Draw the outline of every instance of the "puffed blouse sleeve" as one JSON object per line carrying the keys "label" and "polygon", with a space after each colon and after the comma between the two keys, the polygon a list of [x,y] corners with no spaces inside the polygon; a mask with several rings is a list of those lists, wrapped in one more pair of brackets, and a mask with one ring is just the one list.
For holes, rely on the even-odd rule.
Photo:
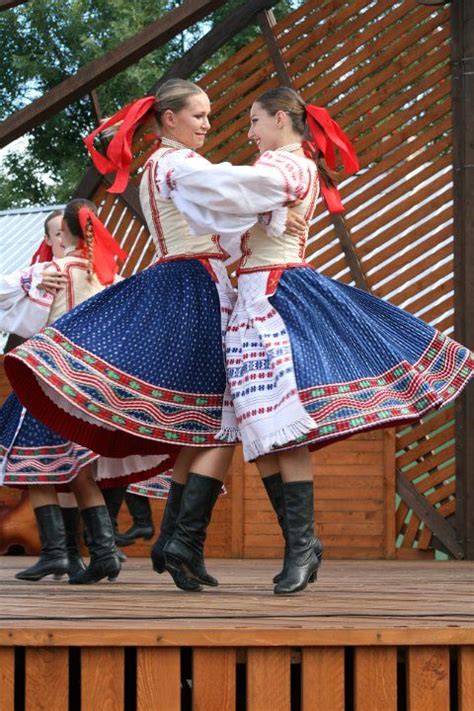
{"label": "puffed blouse sleeve", "polygon": [[46,325],[54,297],[40,289],[38,285],[41,281],[43,271],[50,266],[49,263],[37,263],[24,270],[20,270],[4,275],[0,275],[0,329],[8,333],[14,333],[25,338],[35,335],[40,329]]}
{"label": "puffed blouse sleeve", "polygon": [[229,163],[214,164],[190,150],[169,151],[158,160],[155,166],[155,183],[162,198],[170,198],[187,220],[194,234],[218,233],[223,236],[243,233],[257,222],[259,215],[280,208],[280,226],[286,222],[286,211],[282,219],[282,209],[285,203],[305,197],[311,176],[305,160],[288,153],[269,151],[263,154],[253,166],[234,166]]}

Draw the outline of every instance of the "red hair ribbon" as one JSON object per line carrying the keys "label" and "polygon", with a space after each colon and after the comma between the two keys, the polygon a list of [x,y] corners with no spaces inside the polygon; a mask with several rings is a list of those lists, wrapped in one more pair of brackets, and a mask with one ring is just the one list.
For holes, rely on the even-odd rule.
{"label": "red hair ribbon", "polygon": [[[310,104],[306,104],[306,118],[312,141],[306,143],[306,154],[312,156],[308,148],[315,149],[323,156],[330,170],[336,170],[336,150],[339,150],[346,174],[353,174],[359,170],[359,163],[351,141],[338,124],[331,117],[326,109]],[[328,186],[321,180],[321,191],[330,212],[335,213],[344,211],[340,194],[337,187]]]}
{"label": "red hair ribbon", "polygon": [[31,260],[30,265],[32,265],[38,262],[50,262],[53,258],[53,254],[52,247],[45,242],[44,238],[36,251],[33,255]]}
{"label": "red hair ribbon", "polygon": [[[96,215],[88,207],[82,207],[79,211],[79,220],[83,235],[86,235],[87,222],[90,219],[92,223],[93,237],[93,269],[99,280],[104,285],[111,284],[118,271],[118,267],[115,258],[116,256],[123,263],[127,257],[127,253],[121,248],[112,235]],[[84,256],[86,256],[86,250],[84,247]]]}
{"label": "red hair ribbon", "polygon": [[[132,149],[132,143],[134,134],[146,115],[151,109],[156,100],[154,96],[148,96],[130,103],[106,120],[85,138],[84,142],[98,171],[104,175],[110,172],[115,172],[115,179],[108,191],[114,193],[119,193],[124,191],[128,183],[131,164],[133,156]],[[121,125],[109,143],[105,156],[95,149],[93,145],[94,139],[107,128],[118,123],[122,121]]]}

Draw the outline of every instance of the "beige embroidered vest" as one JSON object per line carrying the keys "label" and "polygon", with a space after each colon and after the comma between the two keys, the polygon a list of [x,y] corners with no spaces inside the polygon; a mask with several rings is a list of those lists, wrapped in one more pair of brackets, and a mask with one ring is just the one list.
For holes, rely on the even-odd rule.
{"label": "beige embroidered vest", "polygon": [[87,259],[71,255],[58,259],[54,259],[53,263],[59,271],[63,272],[68,280],[66,286],[57,293],[53,302],[48,319],[49,324],[82,302],[104,289],[104,285],[102,285],[95,274],[91,275],[93,279],[89,280],[87,272]]}
{"label": "beige embroidered vest", "polygon": [[148,227],[155,244],[159,261],[180,258],[201,258],[205,257],[221,259],[225,259],[228,255],[221,246],[218,235],[193,236],[185,219],[177,209],[172,200],[161,198],[155,179],[154,172],[159,161],[166,153],[177,150],[168,146],[161,146],[152,156],[147,163],[140,185],[140,201]]}
{"label": "beige embroidered vest", "polygon": [[[291,266],[304,263],[304,259],[309,229],[309,226],[302,238],[285,232],[278,236],[268,236],[264,226],[265,219],[271,219],[271,213],[261,216],[261,221],[253,226],[241,239],[241,257],[238,269],[238,273],[263,270],[275,267]],[[311,177],[307,192],[301,204],[294,209],[308,220],[313,216],[316,202],[319,192],[319,184],[316,167],[313,161],[308,160]]]}

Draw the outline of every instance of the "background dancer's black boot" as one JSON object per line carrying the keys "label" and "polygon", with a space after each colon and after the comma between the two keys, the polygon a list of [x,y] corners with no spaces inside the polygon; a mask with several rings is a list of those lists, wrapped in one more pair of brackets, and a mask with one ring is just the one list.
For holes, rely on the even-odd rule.
{"label": "background dancer's black boot", "polygon": [[315,551],[314,538],[314,506],[313,481],[296,481],[282,484],[286,537],[286,544],[284,565],[281,577],[274,589],[275,594],[289,594],[304,590],[311,578],[316,578],[320,562],[319,558]]}
{"label": "background dancer's black boot", "polygon": [[[286,549],[286,534],[283,504],[283,481],[280,473],[276,473],[266,477],[262,477],[262,481],[265,487],[268,496],[278,520],[285,542]],[[315,552],[321,562],[323,552],[323,548],[319,538],[314,538],[314,544]],[[278,583],[281,578],[282,571],[273,577],[273,583]],[[309,581],[310,583],[314,582],[316,578],[312,576]]]}
{"label": "background dancer's black boot", "polygon": [[66,533],[61,509],[58,504],[41,506],[33,510],[36,518],[41,544],[40,557],[36,564],[17,573],[15,577],[20,580],[37,581],[48,575],[54,575],[59,577],[68,573],[69,563],[66,545]]}
{"label": "background dancer's black boot", "polygon": [[181,508],[177,523],[176,528],[170,540],[165,546],[166,569],[172,574],[180,572],[199,581],[201,584],[216,587],[218,583],[217,579],[208,574],[204,566],[204,559],[203,555],[205,539],[213,508],[216,502],[222,486],[222,481],[210,477],[190,472],[181,500]]}
{"label": "background dancer's black boot", "polygon": [[120,562],[117,556],[112,522],[106,506],[95,506],[82,510],[81,512],[87,532],[88,545],[90,554],[90,562],[88,567],[83,571],[70,578],[69,582],[73,584],[89,584],[97,582],[104,578],[114,580],[119,574],[121,567]]}
{"label": "background dancer's black boot", "polygon": [[[116,488],[109,488],[102,490],[103,497],[109,513],[112,523],[114,532],[114,536],[116,544],[116,551],[120,562],[124,562],[128,559],[126,555],[118,546],[119,544],[118,539],[119,535],[118,526],[118,515],[123,502],[126,490],[126,487],[118,487]],[[135,543],[132,540],[128,545]]]}
{"label": "background dancer's black boot", "polygon": [[134,543],[136,539],[141,538],[145,540],[150,540],[154,535],[155,531],[153,523],[150,503],[147,497],[127,492],[125,494],[125,501],[133,520],[133,525],[124,533],[116,532],[116,543],[121,546],[126,546]]}
{"label": "background dancer's black boot", "polygon": [[65,528],[67,554],[69,562],[68,575],[70,577],[86,569],[86,566],[80,552],[79,531],[80,514],[78,507],[63,507],[62,512]]}
{"label": "background dancer's black boot", "polygon": [[[180,512],[182,496],[186,485],[171,481],[171,483],[162,520],[159,537],[151,548],[151,558],[154,571],[161,575],[165,570],[165,560],[164,547],[170,539],[175,530],[178,517]],[[179,571],[170,572],[177,587],[184,590],[194,592],[203,590],[197,580],[189,578]]]}

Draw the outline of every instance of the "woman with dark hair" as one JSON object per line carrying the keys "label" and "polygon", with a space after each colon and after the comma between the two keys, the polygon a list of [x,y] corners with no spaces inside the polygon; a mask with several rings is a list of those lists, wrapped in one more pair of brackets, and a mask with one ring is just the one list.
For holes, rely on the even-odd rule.
{"label": "woman with dark hair", "polygon": [[[313,478],[309,451],[358,431],[418,420],[422,415],[455,399],[474,374],[474,354],[414,316],[372,295],[319,274],[305,259],[308,230],[295,236],[285,228],[286,210],[279,209],[263,216],[242,238],[238,277],[238,299],[227,329],[226,344],[227,374],[246,459],[256,461],[286,541],[283,572],[276,577],[275,594],[297,593],[316,577],[323,549],[314,534]],[[310,222],[320,189],[330,211],[344,210],[333,178],[336,150],[340,150],[347,172],[355,172],[359,165],[343,132],[323,108],[307,104],[295,91],[283,87],[266,91],[255,100],[250,113],[249,138],[256,143],[261,155],[254,166],[257,171],[262,165],[297,181],[300,203],[293,209]],[[219,167],[209,169],[200,193],[187,188],[176,171],[167,177],[175,194],[173,199],[192,216],[196,228],[224,223],[224,231],[238,226],[239,195],[231,186],[221,188],[220,221],[209,214]]]}

